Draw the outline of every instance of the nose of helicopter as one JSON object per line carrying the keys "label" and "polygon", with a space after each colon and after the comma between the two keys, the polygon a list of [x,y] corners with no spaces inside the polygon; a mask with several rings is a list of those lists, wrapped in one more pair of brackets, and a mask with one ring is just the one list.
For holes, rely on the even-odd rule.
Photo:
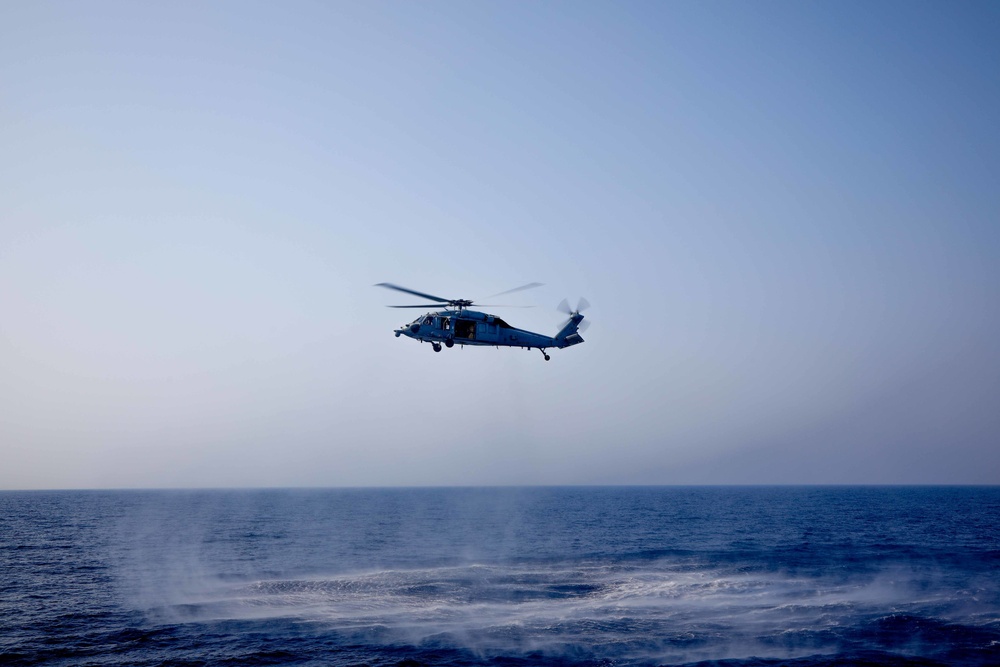
{"label": "nose of helicopter", "polygon": [[394,330],[395,336],[405,335],[409,337],[413,337],[422,329],[420,320],[401,325],[400,327]]}

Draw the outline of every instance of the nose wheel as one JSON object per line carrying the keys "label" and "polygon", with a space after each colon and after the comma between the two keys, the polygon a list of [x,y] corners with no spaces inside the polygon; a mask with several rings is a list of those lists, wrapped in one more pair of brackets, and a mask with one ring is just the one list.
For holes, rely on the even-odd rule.
{"label": "nose wheel", "polygon": [[443,349],[442,348],[441,344],[437,343],[433,343],[433,349],[435,352],[439,352]]}

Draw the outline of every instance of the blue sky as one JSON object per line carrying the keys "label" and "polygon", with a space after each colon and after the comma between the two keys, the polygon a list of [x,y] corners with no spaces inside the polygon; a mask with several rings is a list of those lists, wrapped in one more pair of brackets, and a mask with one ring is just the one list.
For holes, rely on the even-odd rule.
{"label": "blue sky", "polygon": [[[444,3],[34,3],[0,6],[0,419],[0,488],[481,484],[1000,483],[1000,189],[1000,11],[994,3]],[[543,359],[536,351],[477,349],[443,351],[392,336],[392,328],[417,313],[383,308],[408,299],[371,286],[383,280],[450,297],[478,298],[535,280],[546,286],[515,298],[538,308],[500,313],[517,326],[554,334],[562,318],[553,308],[564,297],[589,299],[587,343]]]}

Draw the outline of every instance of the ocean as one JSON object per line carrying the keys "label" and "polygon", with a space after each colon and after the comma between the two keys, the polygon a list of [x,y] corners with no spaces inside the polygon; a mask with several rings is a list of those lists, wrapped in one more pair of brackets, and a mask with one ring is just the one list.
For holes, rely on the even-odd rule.
{"label": "ocean", "polygon": [[372,665],[561,665],[791,665],[1000,665],[1000,487],[534,487],[520,488],[0,492],[0,665]]}

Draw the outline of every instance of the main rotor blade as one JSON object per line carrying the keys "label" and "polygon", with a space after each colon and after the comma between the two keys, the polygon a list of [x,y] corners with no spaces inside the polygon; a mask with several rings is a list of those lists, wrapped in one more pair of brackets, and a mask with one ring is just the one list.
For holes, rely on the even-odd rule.
{"label": "main rotor blade", "polygon": [[389,283],[379,283],[374,286],[378,286],[406,293],[430,300],[445,303],[452,301],[449,299],[443,298],[412,290],[404,287]]}
{"label": "main rotor blade", "polygon": [[[469,307],[501,308],[534,308],[534,305],[518,305],[496,304],[473,304]],[[435,307],[435,304],[419,304],[415,305],[388,305],[385,307],[394,308],[410,308],[431,309]]]}
{"label": "main rotor blade", "polygon": [[486,298],[493,298],[493,297],[512,293],[525,290],[539,287],[544,285],[542,283],[534,282],[511,289],[492,295]]}

